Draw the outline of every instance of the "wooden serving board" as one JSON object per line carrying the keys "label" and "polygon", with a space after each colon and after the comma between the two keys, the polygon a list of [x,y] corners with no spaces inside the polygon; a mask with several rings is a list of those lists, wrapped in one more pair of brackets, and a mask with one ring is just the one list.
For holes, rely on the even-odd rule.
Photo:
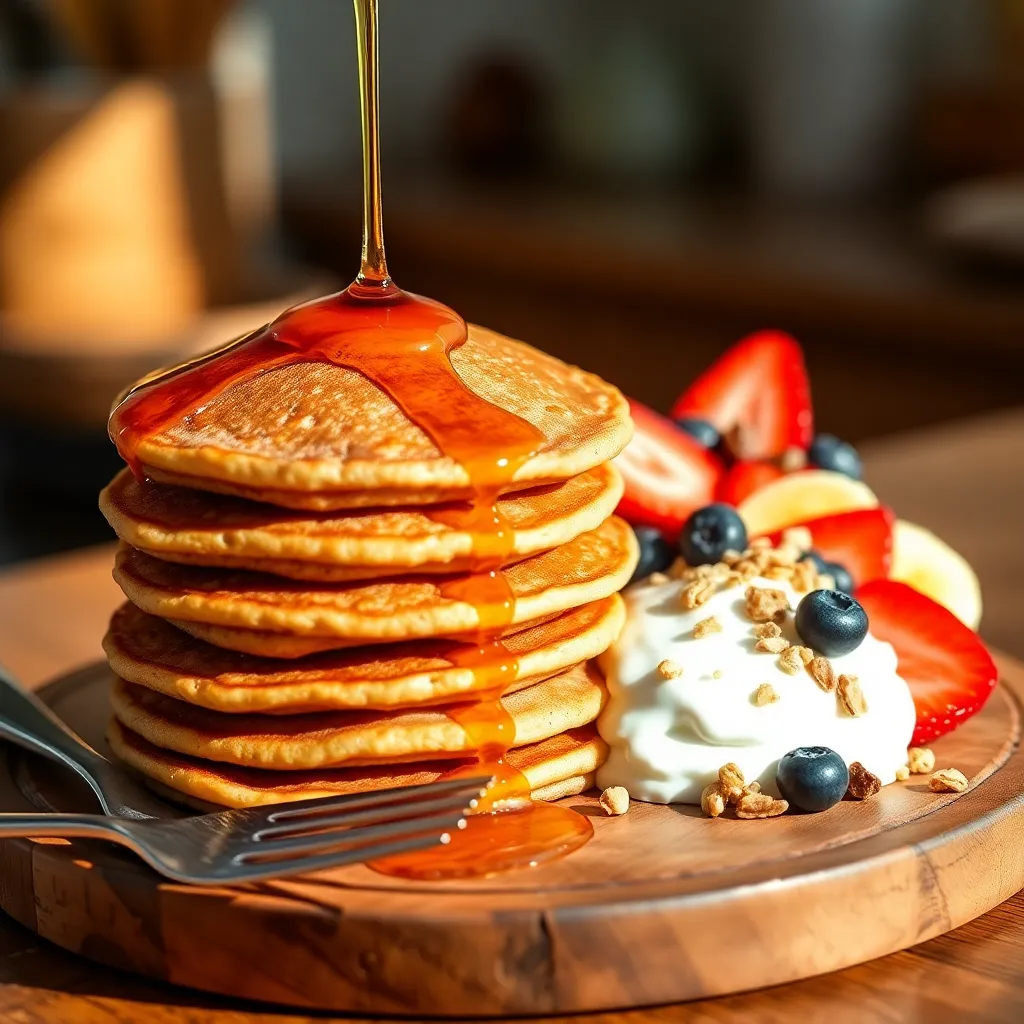
{"label": "wooden serving board", "polygon": [[[647,1005],[705,997],[780,983],[841,968],[901,949],[961,925],[1024,887],[1024,752],[1020,746],[1024,667],[1001,657],[1002,684],[980,714],[934,746],[940,767],[959,767],[972,781],[964,794],[933,794],[923,776],[890,786],[866,803],[845,802],[823,814],[750,821],[702,818],[697,808],[635,804],[623,818],[606,818],[590,797],[567,801],[595,818],[596,837],[585,849],[554,865],[486,880],[431,884],[402,882],[357,867],[295,880],[229,890],[167,884],[132,856],[100,842],[14,840],[0,842],[0,907],[48,940],[100,962],[186,986],[299,1007],[384,1014],[475,1015],[549,1014]],[[25,795],[64,809],[90,809],[90,798],[57,768],[9,750],[0,771],[0,809],[25,810],[31,806]],[[106,713],[107,669],[97,664],[44,687],[42,695],[82,736],[99,745]]]}

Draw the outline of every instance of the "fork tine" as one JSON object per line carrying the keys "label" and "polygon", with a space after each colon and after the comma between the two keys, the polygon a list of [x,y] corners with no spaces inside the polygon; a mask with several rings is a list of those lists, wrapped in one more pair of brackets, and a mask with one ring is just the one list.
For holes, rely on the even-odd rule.
{"label": "fork tine", "polygon": [[399,854],[430,848],[450,841],[446,834],[435,831],[387,843],[307,857],[298,857],[288,860],[233,866],[230,878],[209,879],[219,884],[246,883],[299,874],[305,875],[330,868],[341,867],[356,863],[367,862]]}
{"label": "fork tine", "polygon": [[280,855],[306,855],[329,849],[353,848],[358,851],[369,843],[384,840],[391,840],[429,832],[435,835],[465,826],[464,814],[460,810],[441,815],[430,815],[393,822],[350,829],[343,829],[275,840],[266,844],[254,844],[234,856],[233,861],[239,864],[251,863],[255,861],[272,863],[278,860]]}
{"label": "fork tine", "polygon": [[410,801],[361,810],[345,811],[338,814],[312,817],[306,816],[288,820],[284,823],[257,830],[252,834],[252,839],[259,842],[277,842],[282,838],[302,833],[368,826],[389,821],[408,820],[446,811],[468,812],[476,807],[478,801],[472,794],[477,791],[471,789],[470,793],[456,791],[432,800]]}
{"label": "fork tine", "polygon": [[275,823],[282,820],[372,807],[399,802],[407,802],[452,791],[481,792],[491,784],[494,776],[486,775],[463,779],[451,779],[415,786],[399,787],[362,794],[354,794],[335,798],[324,797],[292,802],[282,805],[272,805],[264,810],[266,823]]}

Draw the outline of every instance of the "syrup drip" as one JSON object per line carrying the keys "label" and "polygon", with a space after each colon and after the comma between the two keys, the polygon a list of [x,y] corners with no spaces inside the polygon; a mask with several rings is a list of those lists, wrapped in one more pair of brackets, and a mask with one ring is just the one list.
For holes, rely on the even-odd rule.
{"label": "syrup drip", "polygon": [[149,378],[130,390],[110,414],[109,434],[137,478],[145,476],[140,447],[188,411],[203,407],[233,384],[295,362],[322,361],[360,372],[390,396],[410,420],[427,433],[442,453],[464,468],[475,498],[469,505],[430,513],[473,535],[472,573],[443,582],[441,596],[473,605],[479,612],[476,645],[462,648],[456,662],[474,671],[474,691],[480,698],[445,710],[467,733],[477,761],[452,773],[491,774],[496,778],[479,811],[447,846],[380,862],[372,866],[383,873],[420,878],[478,876],[530,865],[565,854],[586,842],[593,830],[587,819],[566,809],[531,801],[529,781],[504,760],[515,739],[515,725],[499,698],[516,676],[519,665],[499,638],[515,616],[515,597],[500,569],[513,551],[513,532],[496,501],[546,439],[532,424],[482,399],[464,385],[451,364],[451,353],[467,340],[466,324],[459,315],[436,301],[406,293],[393,284],[387,269],[382,232],[377,111],[377,0],[354,0],[362,99],[364,223],[361,268],[356,280],[344,291],[292,308],[261,330],[202,358]]}

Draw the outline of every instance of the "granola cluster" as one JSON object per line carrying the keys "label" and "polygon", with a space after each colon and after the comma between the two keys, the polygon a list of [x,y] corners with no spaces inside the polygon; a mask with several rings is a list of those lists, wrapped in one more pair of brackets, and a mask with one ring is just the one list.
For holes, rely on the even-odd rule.
{"label": "granola cluster", "polygon": [[907,751],[908,757],[907,764],[897,771],[897,779],[904,782],[912,775],[929,775],[929,788],[935,792],[962,792],[969,788],[969,780],[962,772],[954,768],[943,768],[936,770],[936,760],[934,752],[930,748],[912,747]]}
{"label": "granola cluster", "polygon": [[709,599],[717,590],[747,583],[759,577],[787,582],[800,594],[819,589],[834,589],[835,584],[832,577],[818,572],[816,565],[807,555],[812,543],[810,533],[804,528],[797,527],[783,532],[782,543],[775,547],[768,538],[755,538],[744,552],[727,551],[718,563],[690,567],[680,560],[673,568],[672,575],[682,580],[684,584],[682,603],[689,610],[699,607]]}
{"label": "granola cluster", "polygon": [[735,807],[735,817],[744,819],[774,817],[785,813],[789,806],[787,801],[774,798],[760,791],[760,786],[756,781],[746,782],[743,773],[735,763],[730,762],[719,768],[718,779],[703,789],[701,800],[701,809],[706,816],[713,818],[720,817],[730,805]]}
{"label": "granola cluster", "polygon": [[599,804],[606,814],[610,816],[619,816],[628,812],[630,801],[628,792],[623,786],[615,786],[604,789],[600,797]]}
{"label": "granola cluster", "polygon": [[896,781],[907,781],[911,775],[929,775],[929,789],[935,792],[962,792],[969,788],[970,782],[962,772],[954,768],[935,769],[936,761],[935,754],[930,748],[910,747],[907,752],[907,763],[896,770]]}
{"label": "granola cluster", "polygon": [[855,800],[863,800],[878,793],[882,786],[881,779],[869,771],[859,762],[854,761],[849,767],[849,782],[846,797]]}
{"label": "granola cluster", "polygon": [[963,792],[969,787],[969,781],[958,769],[941,769],[936,771],[930,776],[929,783],[931,790],[938,792]]}

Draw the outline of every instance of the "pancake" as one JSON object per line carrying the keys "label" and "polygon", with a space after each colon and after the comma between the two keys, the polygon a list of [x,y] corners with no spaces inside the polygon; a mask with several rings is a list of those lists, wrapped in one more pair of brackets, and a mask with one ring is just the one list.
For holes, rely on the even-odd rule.
{"label": "pancake", "polygon": [[[462,465],[442,453],[423,429],[412,423],[391,398],[359,372],[321,361],[284,365],[232,383],[224,391],[194,407],[183,407],[176,421],[140,444],[137,454],[146,475],[157,481],[231,493],[288,507],[320,510],[467,499],[472,496],[471,480]],[[618,390],[595,376],[526,345],[472,324],[465,344],[451,352],[451,364],[465,385],[480,397],[532,423],[547,440],[517,471],[508,490],[566,480],[612,459],[633,435],[626,401]]]}
{"label": "pancake", "polygon": [[[269,575],[168,563],[125,545],[118,552],[113,576],[130,601],[146,612],[186,624],[195,623],[303,637],[333,638],[335,647],[429,637],[458,637],[487,627],[488,622],[500,621],[500,608],[486,608],[461,598],[452,585],[460,586],[466,577],[436,580],[431,577],[316,585],[291,581]],[[601,526],[556,549],[532,556],[501,571],[515,599],[510,623],[530,622],[610,596],[626,584],[637,561],[637,545],[632,529],[622,520],[612,516]]]}
{"label": "pancake", "polygon": [[[490,685],[496,673],[472,669],[479,661],[477,645],[446,641],[427,641],[322,654],[289,663],[219,649],[187,635],[170,624],[127,603],[114,614],[102,645],[114,672],[127,681],[215,711],[288,714],[338,710],[391,709],[444,703],[471,696],[477,687]],[[576,663],[593,658],[610,646],[624,624],[624,605],[618,594],[570,611],[550,621],[518,631],[503,642],[515,662],[514,678],[505,682],[508,693],[550,677]]]}
{"label": "pancake", "polygon": [[[196,757],[248,767],[290,771],[335,767],[401,763],[474,754],[483,740],[474,728],[465,726],[441,707],[391,712],[333,712],[286,716],[247,714],[227,715],[182,702],[116,678],[110,695],[114,716],[125,726],[158,747]],[[595,721],[608,698],[603,679],[594,665],[585,663],[500,699],[515,727],[513,747],[534,743]]]}
{"label": "pancake", "polygon": [[[404,573],[468,572],[477,538],[467,523],[467,506],[459,503],[424,508],[326,513],[297,512],[190,489],[141,482],[124,469],[100,495],[100,509],[121,540],[163,559],[207,566],[249,569],[313,581],[343,581]],[[522,491],[499,500],[498,507],[512,530],[512,550],[508,562],[561,545],[596,527],[614,512],[622,493],[622,482],[616,470],[607,463],[563,483]]]}
{"label": "pancake", "polygon": [[[468,760],[413,763],[402,765],[308,771],[271,771],[205,761],[158,748],[112,719],[106,737],[115,756],[142,774],[162,791],[165,787],[191,806],[211,804],[219,806],[240,807],[365,792],[392,787],[433,782],[451,770],[473,764]],[[592,724],[510,752],[505,756],[508,763],[524,774],[536,799],[553,799],[583,791],[607,756],[608,749]]]}
{"label": "pancake", "polygon": [[596,783],[596,771],[580,776],[573,777],[532,790],[532,797],[536,800],[550,802],[573,796],[579,795],[594,787]]}

